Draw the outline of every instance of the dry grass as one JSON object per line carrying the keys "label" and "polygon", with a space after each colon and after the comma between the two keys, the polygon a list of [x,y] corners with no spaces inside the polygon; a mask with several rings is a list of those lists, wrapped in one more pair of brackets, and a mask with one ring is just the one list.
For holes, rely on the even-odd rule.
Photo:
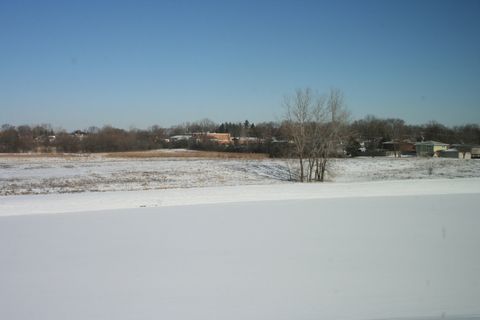
{"label": "dry grass", "polygon": [[0,153],[0,159],[10,159],[19,158],[24,159],[47,158],[57,158],[70,160],[73,159],[77,159],[87,157],[91,154],[87,154],[77,153],[79,154],[65,153]]}
{"label": "dry grass", "polygon": [[68,153],[69,154],[59,153],[0,153],[0,159],[25,159],[48,158],[53,158],[71,160],[80,159],[94,155],[109,158],[128,158],[132,159],[157,158],[192,158],[215,159],[246,159],[255,160],[268,158],[268,154],[254,153],[242,153],[222,152],[206,151],[184,150],[167,150],[141,151],[120,152],[84,154],[80,153],[76,154]]}
{"label": "dry grass", "polygon": [[116,158],[194,158],[217,159],[263,159],[268,158],[268,154],[250,153],[237,153],[225,152],[203,151],[185,150],[172,152],[161,150],[155,151],[143,151],[121,152],[110,153],[104,154],[105,157]]}

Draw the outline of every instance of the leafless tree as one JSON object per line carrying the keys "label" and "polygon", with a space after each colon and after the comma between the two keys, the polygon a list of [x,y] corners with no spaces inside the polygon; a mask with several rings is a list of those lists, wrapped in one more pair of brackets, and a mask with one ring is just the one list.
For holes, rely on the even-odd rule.
{"label": "leafless tree", "polygon": [[298,159],[299,169],[298,177],[301,182],[306,181],[324,181],[328,160],[343,150],[338,150],[346,139],[348,133],[347,126],[348,114],[344,104],[342,91],[332,88],[327,96],[315,96],[310,89],[298,89],[293,96],[285,98],[286,116],[286,123],[288,124],[289,136],[294,147],[294,156]]}
{"label": "leafless tree", "polygon": [[336,156],[343,155],[344,151],[344,147],[350,135],[348,123],[350,116],[345,104],[343,93],[340,89],[332,88],[329,93],[327,104],[327,117],[329,120],[326,125],[326,129],[324,133],[324,148],[317,178],[318,181],[324,181],[325,176],[325,172],[327,168],[327,162],[331,157]]}
{"label": "leafless tree", "polygon": [[401,147],[403,142],[402,140],[404,132],[404,129],[405,125],[404,120],[400,119],[393,118],[391,119],[386,119],[386,121],[387,127],[391,137],[393,149],[394,157],[396,157],[400,158],[401,156]]}
{"label": "leafless tree", "polygon": [[218,126],[218,124],[207,118],[205,118],[191,123],[189,122],[185,123],[185,127],[186,127],[188,132],[191,133],[200,132],[204,133],[209,132],[214,132],[215,130]]}
{"label": "leafless tree", "polygon": [[307,148],[309,136],[308,129],[309,124],[312,120],[313,97],[311,91],[308,87],[307,89],[297,89],[295,93],[292,97],[286,96],[284,100],[284,104],[286,108],[286,121],[290,137],[292,139],[294,146],[294,153],[299,162],[300,171],[299,172],[299,179],[302,183],[305,178],[305,159],[307,155]]}

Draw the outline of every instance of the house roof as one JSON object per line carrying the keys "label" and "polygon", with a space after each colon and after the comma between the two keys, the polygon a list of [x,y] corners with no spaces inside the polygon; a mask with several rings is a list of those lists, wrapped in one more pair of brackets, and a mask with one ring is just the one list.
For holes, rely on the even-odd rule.
{"label": "house roof", "polygon": [[384,144],[414,144],[411,141],[407,140],[400,141],[398,140],[390,140],[392,141],[388,141],[381,143]]}
{"label": "house roof", "polygon": [[445,150],[441,150],[440,152],[446,153],[451,152],[458,152],[458,150],[454,148],[452,148]]}
{"label": "house roof", "polygon": [[170,139],[176,140],[180,140],[185,139],[185,140],[191,138],[191,135],[173,135],[175,136],[170,136]]}
{"label": "house roof", "polygon": [[480,147],[480,145],[470,144],[452,144],[452,147],[459,148],[476,148]]}
{"label": "house roof", "polygon": [[424,141],[422,142],[418,142],[414,145],[435,145],[448,146],[449,144],[436,141]]}

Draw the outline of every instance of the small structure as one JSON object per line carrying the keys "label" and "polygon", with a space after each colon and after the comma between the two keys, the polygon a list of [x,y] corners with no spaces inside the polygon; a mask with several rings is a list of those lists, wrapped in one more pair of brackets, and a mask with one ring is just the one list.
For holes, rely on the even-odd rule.
{"label": "small structure", "polygon": [[480,159],[480,146],[476,145],[462,144],[455,144],[451,146],[459,151],[459,159]]}
{"label": "small structure", "polygon": [[87,135],[87,132],[80,130],[75,130],[75,131],[71,133],[71,135],[79,139],[79,140],[83,140],[83,137],[84,139]]}
{"label": "small structure", "polygon": [[454,148],[450,148],[452,149],[442,150],[438,151],[438,157],[445,158],[453,158],[455,159],[462,158],[460,151]]}
{"label": "small structure", "polygon": [[474,159],[480,159],[480,146],[474,146],[473,148],[472,146],[471,153],[471,158]]}
{"label": "small structure", "polygon": [[207,133],[207,137],[210,141],[214,141],[220,144],[230,144],[231,142],[231,138],[230,133]]}
{"label": "small structure", "polygon": [[265,140],[260,138],[254,137],[233,137],[232,140],[235,144],[242,145],[257,144],[266,142],[265,141]]}
{"label": "small structure", "polygon": [[199,133],[194,133],[193,132],[192,137],[198,141],[203,141],[201,142],[208,141],[215,142],[223,145],[232,143],[231,142],[231,137],[229,133],[212,133],[208,132],[204,133],[205,132],[201,132]]}
{"label": "small structure", "polygon": [[426,141],[422,142],[415,143],[415,147],[417,156],[422,156],[427,157],[438,156],[438,153],[443,150],[447,150],[449,145],[445,143],[434,141]]}
{"label": "small structure", "polygon": [[388,156],[392,156],[399,157],[403,154],[404,155],[411,155],[415,154],[416,149],[415,148],[415,144],[408,140],[400,141],[396,140],[392,140],[392,141],[383,142],[382,145],[384,150],[386,150],[386,155]]}
{"label": "small structure", "polygon": [[169,141],[173,142],[178,141],[183,141],[188,140],[193,136],[189,135],[174,135],[176,136],[171,136],[169,139]]}

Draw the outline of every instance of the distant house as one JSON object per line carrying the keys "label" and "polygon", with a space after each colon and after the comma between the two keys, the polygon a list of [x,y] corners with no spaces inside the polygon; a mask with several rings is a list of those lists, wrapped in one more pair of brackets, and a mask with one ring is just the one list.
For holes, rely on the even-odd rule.
{"label": "distant house", "polygon": [[422,142],[419,142],[415,144],[415,148],[417,156],[422,156],[427,157],[438,156],[439,152],[443,150],[447,150],[449,145],[445,143],[434,141],[426,141]]}
{"label": "distant house", "polygon": [[254,137],[235,137],[231,139],[235,144],[246,145],[251,144],[255,144],[264,143],[265,141],[265,140],[260,138]]}
{"label": "distant house", "polygon": [[199,133],[194,133],[193,132],[192,137],[198,141],[210,141],[215,142],[219,144],[230,144],[231,142],[231,137],[229,133],[212,133],[208,132],[204,133],[205,132],[201,132]]}
{"label": "distant house", "polygon": [[386,155],[396,156],[405,155],[410,155],[414,154],[416,150],[415,148],[415,144],[407,140],[401,141],[395,140],[393,141],[389,141],[382,143],[383,149],[386,150]]}
{"label": "distant house", "polygon": [[188,135],[175,135],[170,137],[169,140],[169,141],[174,142],[179,141],[188,140],[193,136],[186,134]]}
{"label": "distant house", "polygon": [[480,147],[479,145],[459,144],[454,144],[453,143],[452,148],[458,150],[458,158],[463,159],[480,159]]}
{"label": "distant house", "polygon": [[450,149],[438,151],[438,156],[442,158],[456,158],[454,159],[463,158],[462,153],[458,152],[460,151],[454,148],[450,148]]}
{"label": "distant house", "polygon": [[472,147],[471,152],[471,158],[474,159],[480,159],[480,146],[474,146],[476,147]]}
{"label": "distant house", "polygon": [[81,140],[87,136],[87,132],[80,130],[75,130],[75,131],[71,133],[71,135],[79,139],[80,140]]}
{"label": "distant house", "polygon": [[212,141],[214,141],[220,144],[230,144],[231,142],[231,137],[229,133],[207,133],[207,138]]}

